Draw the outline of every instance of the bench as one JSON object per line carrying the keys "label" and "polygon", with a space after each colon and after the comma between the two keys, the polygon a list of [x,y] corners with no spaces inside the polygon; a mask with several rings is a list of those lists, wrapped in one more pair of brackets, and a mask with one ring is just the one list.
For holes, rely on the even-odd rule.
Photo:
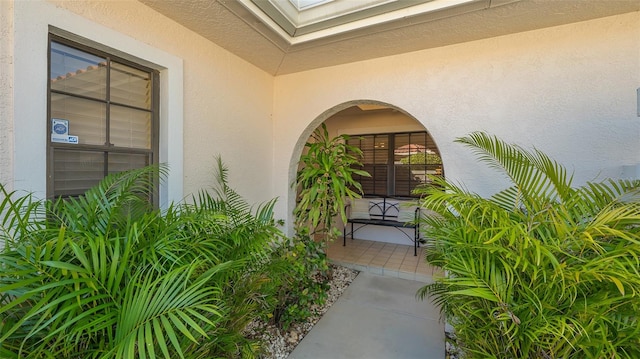
{"label": "bench", "polygon": [[[420,207],[409,202],[391,198],[364,198],[362,199],[355,199],[350,203],[346,205],[345,210],[348,218],[343,230],[343,246],[346,246],[346,239],[349,234],[352,239],[355,232],[361,228],[369,225],[393,227],[399,230],[413,242],[414,248],[414,256],[417,256],[417,249],[420,243],[420,225],[418,220],[420,217]],[[413,229],[413,237],[401,229],[408,228]],[[350,232],[346,231],[349,224],[350,226]],[[354,230],[354,224],[358,226]]]}

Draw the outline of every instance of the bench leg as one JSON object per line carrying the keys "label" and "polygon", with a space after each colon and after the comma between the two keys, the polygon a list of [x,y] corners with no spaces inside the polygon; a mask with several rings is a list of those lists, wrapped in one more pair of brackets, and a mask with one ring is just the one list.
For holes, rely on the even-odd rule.
{"label": "bench leg", "polygon": [[346,246],[346,232],[347,224],[345,224],[343,228],[343,246]]}
{"label": "bench leg", "polygon": [[419,245],[419,227],[417,224],[414,233],[414,256],[417,256],[417,249]]}

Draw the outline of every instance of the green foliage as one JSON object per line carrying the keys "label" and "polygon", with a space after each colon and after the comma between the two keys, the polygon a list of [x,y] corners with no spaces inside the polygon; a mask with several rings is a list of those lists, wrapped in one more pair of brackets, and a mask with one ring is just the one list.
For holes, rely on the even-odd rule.
{"label": "green foliage", "polygon": [[297,227],[311,226],[314,232],[324,231],[330,240],[340,235],[340,230],[333,225],[333,218],[339,215],[346,223],[345,198],[361,198],[362,189],[360,183],[353,178],[354,175],[371,176],[365,171],[356,168],[362,166],[360,160],[362,153],[360,149],[347,143],[349,138],[346,134],[330,139],[326,127],[323,123],[312,135],[312,141],[306,143],[307,152],[301,156],[300,162],[302,166],[297,175],[296,185],[298,192],[298,202],[294,211]]}
{"label": "green foliage", "polygon": [[303,322],[315,313],[313,309],[324,305],[327,297],[328,283],[330,274],[327,257],[325,251],[325,242],[314,241],[304,229],[289,244],[281,248],[281,258],[284,262],[283,268],[287,270],[281,272],[279,285],[275,308],[273,312],[273,321],[286,331],[293,322]]}
{"label": "green foliage", "polygon": [[433,153],[419,152],[421,153],[416,153],[402,158],[400,161],[403,164],[442,164],[442,158],[437,154]]}
{"label": "green foliage", "polygon": [[482,133],[474,133],[457,141],[472,148],[480,160],[505,173],[512,185],[489,198],[482,198],[440,178],[432,178],[439,186],[422,189],[422,205],[435,211],[439,214],[425,219],[426,236],[431,239],[427,254],[427,261],[445,270],[446,276],[421,289],[419,296],[432,296],[455,329],[460,344],[470,358],[640,358],[640,181],[608,181],[572,188],[572,176],[560,165],[538,150],[528,151]]}
{"label": "green foliage", "polygon": [[211,194],[203,190],[188,204],[174,205],[163,211],[153,208],[148,201],[157,177],[166,170],[153,167],[112,175],[79,198],[54,201],[35,201],[29,196],[18,196],[0,187],[0,240],[5,242],[0,256],[0,358],[219,358],[252,357],[259,346],[244,338],[242,331],[253,318],[265,315],[271,309],[265,302],[275,289],[269,285],[269,268],[282,237],[272,217],[273,201],[253,209],[227,185],[225,166],[218,160],[218,186]]}

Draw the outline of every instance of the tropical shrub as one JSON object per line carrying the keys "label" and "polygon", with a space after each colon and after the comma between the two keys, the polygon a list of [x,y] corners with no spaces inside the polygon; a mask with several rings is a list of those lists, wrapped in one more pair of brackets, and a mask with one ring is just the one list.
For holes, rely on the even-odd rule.
{"label": "tropical shrub", "polygon": [[572,188],[572,177],[565,168],[538,150],[529,151],[483,133],[474,133],[456,141],[471,148],[481,161],[505,173],[512,185],[486,199],[441,178],[432,178],[439,186],[422,189],[422,205],[439,213],[425,219],[426,236],[430,238],[426,261],[443,269],[446,275],[420,290],[419,296],[432,296],[455,331],[459,344],[469,358],[640,358],[640,181],[612,180]]}
{"label": "tropical shrub", "polygon": [[19,196],[0,187],[0,240],[5,243],[0,256],[0,357],[5,358],[229,358],[255,356],[258,344],[245,339],[242,332],[248,322],[273,310],[264,298],[273,297],[275,289],[269,285],[269,268],[282,237],[272,217],[273,200],[253,209],[227,185],[226,168],[218,160],[218,185],[212,193],[202,191],[193,197],[190,204],[171,205],[165,212],[153,208],[149,201],[155,180],[164,170],[151,167],[108,176],[99,185],[80,197],[56,201],[34,201],[29,195]]}
{"label": "tropical shrub", "polygon": [[345,199],[361,198],[362,188],[360,183],[352,177],[356,175],[369,177],[370,173],[357,168],[362,166],[360,160],[363,152],[358,148],[347,143],[349,136],[343,134],[331,139],[324,123],[315,130],[310,141],[305,144],[307,152],[302,155],[299,163],[300,167],[294,185],[298,192],[298,200],[294,212],[297,228],[310,227],[312,236],[316,233],[325,234],[328,240],[333,240],[342,233],[334,224],[334,217],[339,216],[346,224]]}
{"label": "tropical shrub", "polygon": [[325,304],[329,287],[330,273],[328,260],[326,254],[324,241],[315,241],[305,229],[301,230],[289,245],[280,247],[280,257],[286,270],[280,272],[277,283],[278,288],[273,316],[273,320],[280,328],[287,330],[292,323],[300,323],[306,321],[311,316],[315,314],[314,310]]}

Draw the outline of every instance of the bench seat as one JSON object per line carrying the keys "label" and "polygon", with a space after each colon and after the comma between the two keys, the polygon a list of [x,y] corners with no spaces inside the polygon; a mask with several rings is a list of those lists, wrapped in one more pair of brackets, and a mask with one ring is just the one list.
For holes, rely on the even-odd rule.
{"label": "bench seat", "polygon": [[[420,226],[419,222],[420,214],[420,208],[414,205],[407,208],[404,207],[411,203],[391,198],[365,198],[354,200],[354,207],[350,202],[345,209],[348,220],[344,227],[343,234],[343,246],[346,246],[346,238],[350,235],[352,239],[355,232],[359,229],[369,225],[392,227],[398,229],[413,242],[414,248],[414,256],[417,256],[417,249],[420,243]],[[401,230],[404,228],[413,229],[413,237]],[[350,232],[346,231],[349,224],[350,226]],[[354,229],[354,224],[359,225]]]}
{"label": "bench seat", "polygon": [[395,227],[414,228],[418,226],[411,223],[404,222],[400,222],[393,220],[371,219],[348,219],[348,223],[364,224],[371,225],[375,225]]}

